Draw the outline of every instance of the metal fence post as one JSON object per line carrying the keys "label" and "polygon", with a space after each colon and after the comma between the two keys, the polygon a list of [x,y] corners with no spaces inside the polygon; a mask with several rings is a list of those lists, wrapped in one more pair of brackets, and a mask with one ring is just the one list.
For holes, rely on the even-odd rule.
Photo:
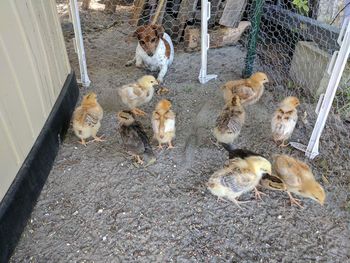
{"label": "metal fence post", "polygon": [[91,82],[88,77],[86,60],[82,34],[80,21],[79,10],[77,2],[77,0],[70,0],[70,13],[74,29],[75,39],[75,44],[76,52],[78,55],[79,65],[81,78],[81,82],[84,87],[88,87],[89,86]]}
{"label": "metal fence post", "polygon": [[253,68],[256,55],[256,48],[258,35],[260,28],[260,26],[262,11],[265,0],[253,0],[253,6],[252,4],[253,14],[251,20],[251,26],[250,33],[248,39],[247,53],[245,63],[245,68],[243,72],[243,77],[250,77],[253,71]]}

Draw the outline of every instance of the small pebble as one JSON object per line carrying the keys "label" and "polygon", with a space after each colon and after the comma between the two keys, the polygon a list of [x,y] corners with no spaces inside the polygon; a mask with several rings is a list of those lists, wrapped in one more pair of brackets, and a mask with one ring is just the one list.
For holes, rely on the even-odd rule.
{"label": "small pebble", "polygon": [[99,209],[97,213],[100,214],[103,212],[103,209]]}
{"label": "small pebble", "polygon": [[280,215],[279,214],[278,219],[282,219],[282,215]]}

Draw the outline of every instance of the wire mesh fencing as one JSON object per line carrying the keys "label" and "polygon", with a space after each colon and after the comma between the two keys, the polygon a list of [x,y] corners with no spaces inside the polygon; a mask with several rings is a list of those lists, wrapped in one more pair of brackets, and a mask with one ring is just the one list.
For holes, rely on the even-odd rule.
{"label": "wire mesh fencing", "polygon": [[[340,48],[337,41],[343,21],[350,13],[350,1],[337,0],[333,1],[321,0],[212,0],[208,25],[208,31],[210,35],[210,48],[208,52],[208,72],[213,73],[219,73],[219,78],[227,80],[240,77],[243,71],[265,71],[269,77],[270,82],[266,89],[272,94],[273,101],[280,101],[285,97],[291,95],[299,97],[303,105],[302,110],[302,118],[304,122],[309,124],[304,132],[310,134],[317,116],[314,110],[321,95],[325,93],[330,76],[327,72],[332,54]],[[200,57],[200,50],[201,0],[81,0],[80,5],[80,13],[83,34],[109,34],[104,40],[109,42],[111,47],[108,53],[111,59],[116,55],[125,57],[125,62],[133,57],[137,41],[133,35],[137,27],[152,23],[161,24],[170,36],[175,46],[176,52],[196,52]],[[343,123],[350,120],[350,69],[347,65],[337,92],[332,111],[332,118],[328,120],[327,127],[330,136],[340,135],[344,129]],[[64,6],[68,1],[57,0],[58,9],[62,17],[69,18]],[[229,62],[223,62],[224,57],[229,58]],[[68,33],[65,38],[70,38],[74,36]]]}

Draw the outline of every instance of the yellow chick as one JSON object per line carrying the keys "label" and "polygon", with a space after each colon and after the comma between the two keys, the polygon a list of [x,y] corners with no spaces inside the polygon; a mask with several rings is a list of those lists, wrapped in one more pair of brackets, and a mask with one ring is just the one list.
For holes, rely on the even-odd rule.
{"label": "yellow chick", "polygon": [[136,82],[125,85],[118,89],[118,93],[122,101],[134,114],[139,115],[144,115],[146,113],[136,107],[138,107],[149,102],[152,98],[154,94],[154,86],[159,84],[155,77],[150,75],[146,75],[138,79]]}
{"label": "yellow chick", "polygon": [[86,141],[84,140],[90,137],[92,137],[95,139],[92,141],[105,141],[96,135],[101,125],[101,121],[103,117],[103,110],[97,101],[97,97],[95,93],[91,92],[83,97],[82,102],[80,106],[76,108],[73,114],[73,130],[77,137],[81,139],[80,143],[86,146]]}
{"label": "yellow chick", "polygon": [[261,156],[253,155],[249,155],[248,157],[242,158],[237,157],[229,160],[228,164],[223,168],[213,174],[208,181],[207,186],[211,193],[221,198],[225,198],[239,205],[239,201],[237,201],[237,198],[244,193],[255,189],[257,196],[257,191],[256,187],[263,175],[267,173],[271,175],[271,166],[270,162]]}
{"label": "yellow chick", "polygon": [[227,82],[224,86],[220,87],[223,91],[225,100],[229,99],[234,95],[238,95],[241,100],[241,104],[245,106],[255,104],[261,97],[264,91],[264,84],[268,82],[268,78],[266,74],[261,72],[258,72],[253,74],[250,78],[231,81]]}
{"label": "yellow chick", "polygon": [[245,120],[245,111],[242,105],[241,105],[239,96],[234,95],[231,100],[226,103],[226,105],[218,117],[216,121],[216,126],[213,131],[213,135],[217,140],[219,142],[228,144],[232,144],[234,140],[238,137]]}
{"label": "yellow chick", "polygon": [[117,129],[119,132],[123,142],[123,146],[125,147],[129,154],[135,157],[138,163],[143,164],[146,162],[146,165],[150,165],[156,161],[156,159],[151,146],[148,138],[140,122],[135,120],[135,116],[133,112],[125,110],[117,113],[117,119],[119,124]]}
{"label": "yellow chick", "polygon": [[280,104],[278,108],[275,112],[272,119],[271,123],[271,127],[273,139],[276,143],[281,144],[278,146],[282,147],[289,146],[284,142],[291,137],[295,127],[298,119],[297,108],[300,104],[299,99],[296,97],[291,96],[285,98]]}
{"label": "yellow chick", "polygon": [[280,178],[284,183],[286,188],[292,204],[294,203],[300,207],[302,207],[299,201],[292,197],[291,193],[294,193],[298,195],[312,199],[323,205],[325,200],[326,195],[324,190],[322,186],[316,181],[313,174],[311,170],[307,164],[303,162],[293,158],[287,155],[275,155],[273,163],[273,170],[274,174]]}
{"label": "yellow chick", "polygon": [[157,104],[155,110],[152,115],[152,126],[154,134],[154,138],[158,141],[159,145],[158,148],[162,149],[162,144],[167,143],[169,148],[174,148],[172,141],[175,136],[175,113],[171,109],[172,104],[169,100],[163,99]]}

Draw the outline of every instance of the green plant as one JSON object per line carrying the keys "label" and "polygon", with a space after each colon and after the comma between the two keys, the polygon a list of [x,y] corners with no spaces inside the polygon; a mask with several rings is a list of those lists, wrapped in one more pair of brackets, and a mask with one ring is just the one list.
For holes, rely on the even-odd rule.
{"label": "green plant", "polygon": [[301,14],[307,15],[309,11],[308,0],[293,0],[293,4],[298,10]]}

